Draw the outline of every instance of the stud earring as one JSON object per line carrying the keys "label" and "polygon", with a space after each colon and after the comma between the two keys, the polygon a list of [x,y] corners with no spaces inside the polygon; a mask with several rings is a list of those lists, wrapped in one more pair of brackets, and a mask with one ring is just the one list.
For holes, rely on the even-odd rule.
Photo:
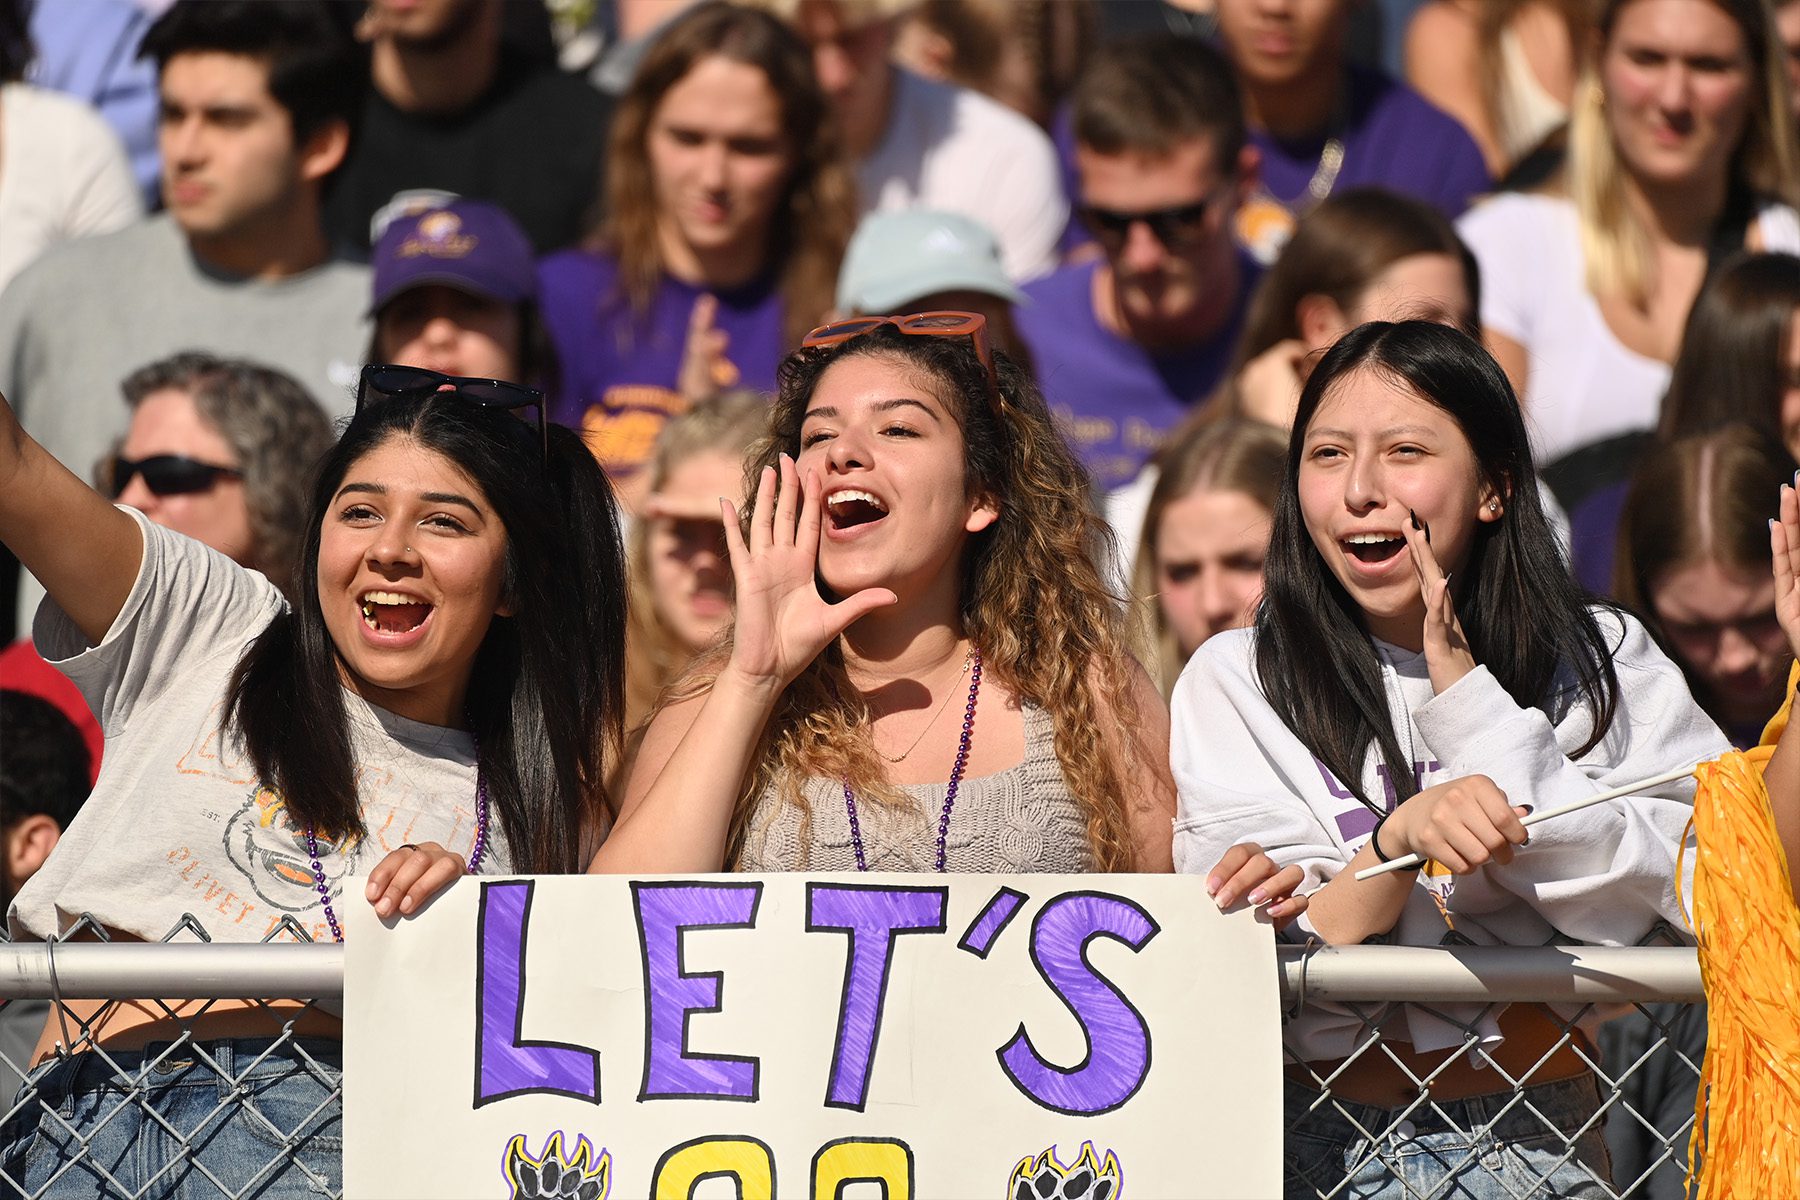
{"label": "stud earring", "polygon": [[1488,507],[1489,507],[1490,512],[1498,514],[1499,510],[1499,506],[1498,502],[1494,500],[1490,500]]}

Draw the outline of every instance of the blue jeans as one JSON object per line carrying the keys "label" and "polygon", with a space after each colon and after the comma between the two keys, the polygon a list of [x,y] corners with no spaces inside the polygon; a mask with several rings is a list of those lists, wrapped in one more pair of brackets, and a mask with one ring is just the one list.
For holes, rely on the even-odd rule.
{"label": "blue jeans", "polygon": [[1,1195],[62,1200],[216,1200],[225,1195],[250,1200],[313,1200],[342,1194],[342,1044],[334,1040],[252,1038],[205,1042],[153,1043],[141,1051],[86,1052],[45,1064],[32,1074],[20,1094],[18,1111],[0,1128]]}
{"label": "blue jeans", "polygon": [[1425,1101],[1409,1113],[1341,1100],[1321,1100],[1321,1092],[1289,1080],[1285,1088],[1284,1196],[1289,1200],[1315,1200],[1320,1196],[1358,1200],[1547,1200],[1552,1197],[1609,1198],[1610,1162],[1597,1113],[1601,1102],[1595,1077],[1586,1073],[1566,1079],[1501,1091],[1433,1105]]}

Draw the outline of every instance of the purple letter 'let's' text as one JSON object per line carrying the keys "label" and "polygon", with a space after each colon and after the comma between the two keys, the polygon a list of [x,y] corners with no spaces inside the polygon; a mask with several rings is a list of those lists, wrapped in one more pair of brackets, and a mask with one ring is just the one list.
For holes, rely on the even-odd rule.
{"label": "purple letter 'let's' text", "polygon": [[869,1077],[879,1036],[884,1001],[897,934],[946,931],[947,888],[812,884],[808,885],[808,932],[839,931],[849,934],[846,971],[826,1105],[862,1111],[868,1097]]}
{"label": "purple letter 'let's' text", "polygon": [[761,893],[760,883],[710,884],[683,882],[632,882],[644,968],[645,1000],[647,1007],[644,1081],[639,1099],[708,1098],[750,1101],[757,1099],[758,1061],[752,1057],[690,1054],[687,1050],[687,1027],[690,1014],[719,1012],[722,1004],[722,972],[687,972],[683,966],[683,937],[688,930],[749,928],[754,924]]}
{"label": "purple letter 'let's' text", "polygon": [[1140,1088],[1150,1069],[1150,1037],[1146,1021],[1110,981],[1094,971],[1084,956],[1090,941],[1109,936],[1140,952],[1160,928],[1140,906],[1125,897],[1081,891],[1056,897],[1043,907],[1033,925],[1030,954],[1040,973],[1079,1022],[1089,1050],[1083,1061],[1070,1068],[1057,1067],[1040,1057],[1023,1025],[998,1053],[1003,1070],[1024,1093],[1040,1105],[1070,1115],[1091,1115],[1110,1111],[1124,1104]]}
{"label": "purple letter 'let's' text", "polygon": [[477,987],[476,1106],[511,1096],[536,1093],[561,1094],[598,1103],[600,1098],[599,1053],[587,1047],[525,1040],[521,1032],[526,986],[524,971],[526,941],[533,885],[527,881],[482,884],[477,943]]}

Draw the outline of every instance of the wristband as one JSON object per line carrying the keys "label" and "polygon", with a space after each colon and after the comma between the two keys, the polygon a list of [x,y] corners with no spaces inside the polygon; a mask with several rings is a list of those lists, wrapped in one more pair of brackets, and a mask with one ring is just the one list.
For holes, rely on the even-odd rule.
{"label": "wristband", "polygon": [[[1383,864],[1392,862],[1393,858],[1386,854],[1381,847],[1379,841],[1379,833],[1387,820],[1393,813],[1392,809],[1380,817],[1370,835],[1369,844],[1377,857]],[[1421,868],[1422,862],[1406,869],[1417,871]]]}

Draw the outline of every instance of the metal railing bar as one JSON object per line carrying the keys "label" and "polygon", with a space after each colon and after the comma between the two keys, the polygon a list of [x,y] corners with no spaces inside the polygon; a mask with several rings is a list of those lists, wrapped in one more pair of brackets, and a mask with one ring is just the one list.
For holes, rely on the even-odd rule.
{"label": "metal railing bar", "polygon": [[[1428,947],[1358,946],[1305,948],[1285,945],[1276,947],[1284,1002],[1297,995],[1303,972],[1307,999],[1340,1002],[1600,1002],[1697,1001],[1704,998],[1695,951],[1685,947]],[[336,945],[264,944],[66,943],[56,949],[57,981],[64,999],[98,999],[154,996],[172,999],[202,999],[223,996],[253,999],[306,998],[340,1000],[343,993],[343,947]],[[53,999],[48,948],[39,943],[0,944],[0,998]]]}
{"label": "metal railing bar", "polygon": [[[61,943],[55,951],[56,979],[62,999],[98,999],[150,997],[169,999],[205,999],[221,997],[252,999],[296,998],[340,1000],[343,992],[343,949],[342,945],[258,944],[79,943]],[[41,943],[0,944],[0,998],[53,999],[56,995],[50,972],[50,951]]]}
{"label": "metal railing bar", "polygon": [[1307,1001],[1383,1001],[1414,1003],[1471,1002],[1508,1003],[1514,1002],[1587,1003],[1669,1001],[1691,1002],[1705,999],[1696,954],[1691,947],[1482,947],[1466,946],[1420,947],[1372,945],[1329,947],[1277,946],[1284,1003],[1299,994],[1303,977]]}

